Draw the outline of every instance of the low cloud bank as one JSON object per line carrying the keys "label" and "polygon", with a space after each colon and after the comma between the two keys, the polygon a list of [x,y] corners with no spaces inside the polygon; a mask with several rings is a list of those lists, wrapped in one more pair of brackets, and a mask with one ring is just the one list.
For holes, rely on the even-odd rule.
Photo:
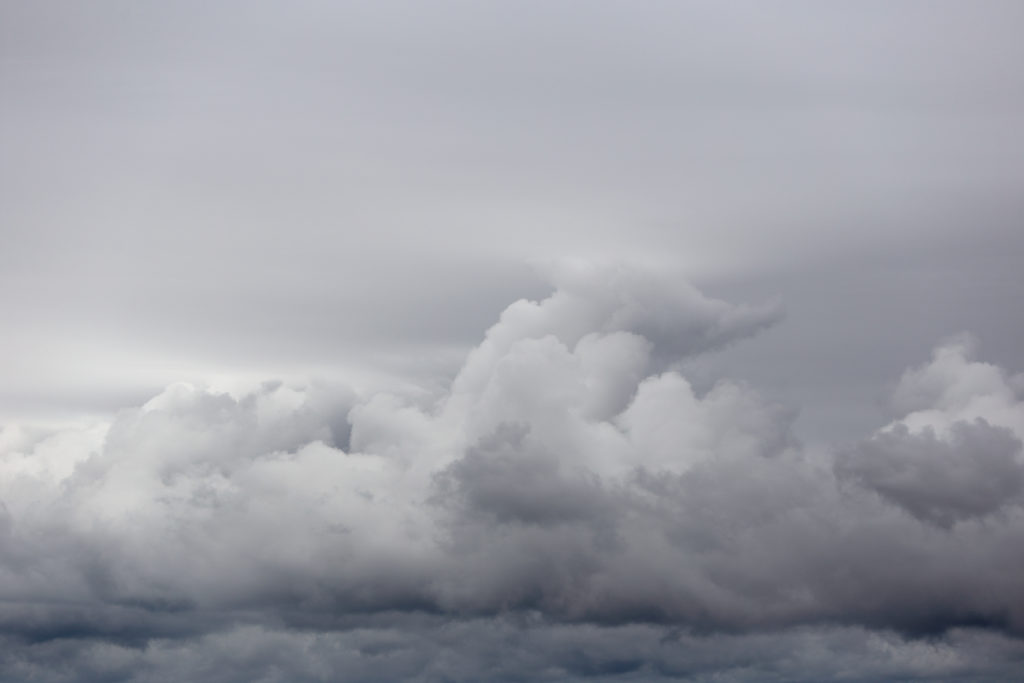
{"label": "low cloud bank", "polygon": [[104,424],[42,433],[9,424],[0,434],[0,634],[8,641],[0,665],[3,680],[255,680],[272,668],[284,680],[437,680],[704,677],[719,675],[738,680],[900,677],[1001,678],[1024,653],[1024,407],[1021,377],[975,359],[969,337],[941,344],[928,362],[903,374],[892,395],[892,422],[859,442],[822,453],[805,450],[792,430],[793,413],[741,382],[725,379],[699,392],[679,370],[688,358],[743,340],[782,320],[779,305],[739,306],[715,300],[664,272],[576,264],[555,269],[551,297],[509,305],[442,395],[355,394],[332,386],[269,383],[240,396],[179,384]]}

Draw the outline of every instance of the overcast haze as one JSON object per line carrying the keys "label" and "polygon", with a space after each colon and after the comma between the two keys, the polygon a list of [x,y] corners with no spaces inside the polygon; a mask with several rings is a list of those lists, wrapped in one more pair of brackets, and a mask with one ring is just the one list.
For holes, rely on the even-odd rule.
{"label": "overcast haze", "polygon": [[1014,680],[1024,663],[1024,80],[1024,5],[1019,2],[0,2],[0,681],[658,680]]}

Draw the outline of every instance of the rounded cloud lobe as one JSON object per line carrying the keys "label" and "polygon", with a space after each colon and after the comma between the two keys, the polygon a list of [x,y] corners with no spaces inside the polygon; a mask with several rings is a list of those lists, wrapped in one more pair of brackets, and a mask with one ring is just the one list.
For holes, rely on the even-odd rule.
{"label": "rounded cloud lobe", "polygon": [[1021,453],[1024,434],[1024,406],[1014,389],[1015,378],[1010,378],[999,367],[973,360],[973,339],[964,336],[937,347],[929,364],[906,372],[893,393],[893,406],[901,417],[840,457],[837,469],[841,476],[852,479],[920,519],[947,528],[960,521],[983,518],[1020,504],[1024,480],[1024,458]]}
{"label": "rounded cloud lobe", "polygon": [[1019,379],[973,358],[968,339],[941,345],[927,365],[906,372],[893,394],[894,421],[859,443],[832,453],[804,449],[792,431],[793,412],[732,379],[700,391],[680,372],[685,360],[753,335],[781,320],[780,306],[737,306],[709,298],[670,274],[618,266],[575,264],[555,269],[551,297],[509,305],[443,393],[359,395],[333,386],[269,383],[237,396],[176,384],[140,407],[123,410],[109,423],[42,432],[11,426],[3,429],[0,491],[0,630],[12,645],[0,663],[3,679],[73,680],[72,670],[97,680],[254,680],[242,664],[277,667],[281,680],[380,679],[460,680],[538,678],[725,676],[737,680],[830,678],[848,661],[865,677],[1000,677],[1003,663],[1021,655],[1024,630],[1023,406]]}

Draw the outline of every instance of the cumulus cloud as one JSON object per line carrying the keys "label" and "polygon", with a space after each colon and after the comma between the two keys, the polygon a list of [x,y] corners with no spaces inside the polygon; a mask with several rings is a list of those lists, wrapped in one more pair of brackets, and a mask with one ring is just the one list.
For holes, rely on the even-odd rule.
{"label": "cumulus cloud", "polygon": [[958,521],[991,514],[1019,498],[1024,482],[1024,465],[1021,461],[1021,441],[1006,428],[993,426],[980,418],[974,422],[959,421],[952,423],[948,439],[938,438],[930,426],[914,434],[902,423],[867,440],[842,462],[840,471],[907,510],[916,517],[947,527]]}
{"label": "cumulus cloud", "polygon": [[[864,676],[974,675],[978,662],[965,661],[958,644],[980,638],[1018,657],[1024,628],[1024,522],[1021,443],[1024,412],[1012,376],[974,359],[962,339],[938,348],[929,364],[906,372],[894,391],[894,422],[837,454],[806,450],[792,431],[793,413],[740,381],[724,379],[699,392],[680,371],[685,359],[741,340],[781,320],[779,306],[739,306],[709,298],[670,274],[624,267],[576,265],[556,269],[549,298],[509,305],[443,392],[357,394],[337,387],[268,383],[235,395],[179,384],[105,424],[47,432],[5,427],[0,475],[0,632],[20,649],[0,662],[6,679],[39,673],[43,680],[67,680],[53,660],[109,680],[193,678],[250,679],[237,662],[274,664],[288,680],[401,678],[437,679],[728,676],[751,680],[794,667],[815,679],[835,670],[831,649],[865,653]],[[741,670],[721,647],[752,652]],[[913,638],[925,634],[942,638],[928,647]]]}
{"label": "cumulus cloud", "polygon": [[838,469],[843,476],[851,478],[919,518],[948,528],[960,520],[983,517],[1020,502],[1024,479],[1024,456],[1021,451],[1024,432],[1024,405],[1013,385],[1016,380],[994,365],[973,360],[974,339],[965,335],[937,347],[929,364],[906,371],[893,392],[892,404],[901,417],[841,457]]}
{"label": "cumulus cloud", "polygon": [[1021,391],[1023,375],[1011,376],[1003,369],[991,364],[974,360],[974,350],[977,343],[969,334],[963,334],[938,346],[934,351],[930,362],[905,372],[893,392],[892,405],[902,422],[912,430],[919,430],[928,425],[944,433],[955,421],[984,419],[992,424],[1006,427],[1020,438],[1024,438],[1024,414],[1022,410]]}

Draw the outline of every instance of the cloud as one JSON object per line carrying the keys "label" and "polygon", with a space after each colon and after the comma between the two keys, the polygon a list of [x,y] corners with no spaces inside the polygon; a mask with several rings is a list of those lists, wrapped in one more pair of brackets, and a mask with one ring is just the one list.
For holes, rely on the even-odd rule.
{"label": "cloud", "polygon": [[948,528],[959,521],[987,516],[1020,502],[1024,481],[1024,457],[1021,438],[1024,433],[1024,403],[1019,399],[1011,378],[997,366],[972,360],[975,341],[968,336],[962,336],[937,347],[929,364],[906,371],[893,392],[892,405],[902,416],[842,456],[838,464],[840,475],[855,480],[918,518]]}
{"label": "cloud", "polygon": [[1021,645],[1000,635],[974,631],[957,631],[944,642],[928,642],[854,628],[806,628],[773,633],[727,634],[711,639],[656,625],[636,624],[612,627],[551,623],[535,615],[454,621],[422,616],[368,620],[357,628],[326,632],[304,631],[243,625],[194,638],[155,638],[144,649],[100,640],[52,641],[28,645],[7,639],[0,654],[0,668],[9,680],[37,680],[47,683],[78,681],[150,681],[158,683],[187,680],[235,683],[254,681],[301,683],[336,680],[340,672],[349,680],[369,682],[403,680],[587,681],[592,680],[694,681],[887,680],[1001,681],[1014,678]]}
{"label": "cloud", "polygon": [[905,371],[893,393],[892,404],[902,423],[914,432],[929,426],[945,434],[956,421],[984,419],[994,425],[1006,427],[1019,438],[1024,438],[1024,404],[1020,397],[1021,376],[1010,376],[1002,368],[972,359],[976,342],[970,335],[964,334],[936,347],[930,363]]}
{"label": "cloud", "polygon": [[[51,680],[61,680],[58,660],[116,681],[152,676],[237,680],[237,661],[278,666],[290,680],[319,680],[343,670],[362,680],[410,677],[414,670],[429,679],[729,676],[741,681],[790,666],[824,679],[842,657],[860,652],[863,677],[991,672],[961,650],[964,642],[988,638],[1016,657],[1024,629],[1024,511],[1021,507],[1021,407],[1014,379],[997,367],[973,361],[963,341],[938,347],[930,363],[907,372],[894,390],[895,420],[852,448],[833,452],[805,449],[792,431],[794,413],[741,382],[724,378],[701,392],[682,375],[683,361],[753,335],[780,320],[779,306],[739,306],[709,298],[670,273],[617,266],[573,265],[554,272],[555,292],[541,301],[518,301],[505,310],[444,391],[355,393],[340,387],[270,382],[235,395],[180,383],[103,425],[45,432],[4,428],[1,479],[0,629],[19,651],[2,662],[7,679],[45,670]],[[738,670],[734,648],[752,652]],[[800,648],[796,666],[778,653]],[[938,638],[926,648],[917,636]]]}
{"label": "cloud", "polygon": [[841,463],[841,473],[854,479],[919,518],[948,528],[958,521],[988,515],[1019,499],[1024,483],[1024,465],[1021,461],[1021,441],[1005,428],[992,426],[981,418],[975,422],[957,421],[951,426],[948,440],[936,437],[935,432],[927,427],[918,433],[911,433],[905,425],[900,424],[864,442]]}

